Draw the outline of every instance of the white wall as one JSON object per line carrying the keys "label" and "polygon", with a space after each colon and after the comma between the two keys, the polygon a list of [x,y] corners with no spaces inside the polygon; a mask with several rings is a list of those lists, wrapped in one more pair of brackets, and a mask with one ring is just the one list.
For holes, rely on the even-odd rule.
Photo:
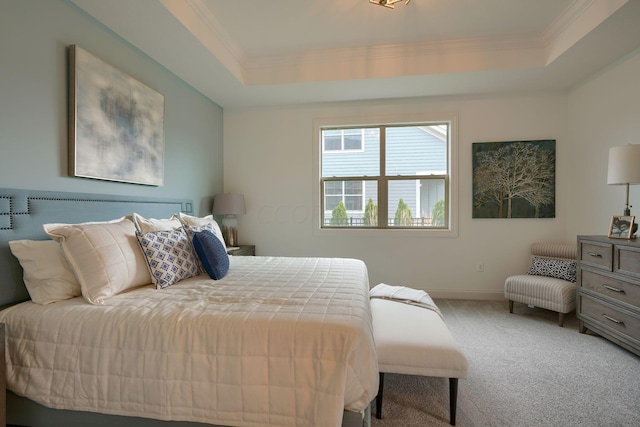
{"label": "white wall", "polygon": [[[569,185],[569,203],[567,235],[594,234],[607,234],[611,216],[623,214],[625,198],[625,186],[607,186],[607,173],[608,153],[609,147],[630,144],[640,144],[640,48],[600,72],[572,91],[569,97],[569,137],[571,148],[571,175]],[[631,214],[636,216],[640,221],[640,185],[630,187],[630,203],[637,207],[631,209]]]}
{"label": "white wall", "polygon": [[[224,173],[225,191],[245,193],[248,214],[239,218],[240,242],[255,244],[258,255],[325,256],[353,257],[363,259],[368,265],[371,285],[383,282],[428,290],[433,297],[478,298],[502,299],[504,278],[527,270],[530,243],[540,240],[561,240],[565,237],[568,217],[567,184],[570,166],[573,162],[567,137],[567,95],[543,94],[538,96],[468,98],[410,99],[380,102],[342,103],[264,110],[224,110]],[[369,233],[314,233],[313,216],[318,203],[312,196],[314,182],[313,165],[312,121],[317,118],[330,117],[411,114],[421,112],[453,112],[458,114],[458,153],[459,213],[458,236],[434,238],[417,231],[402,236],[379,233],[372,237]],[[556,219],[471,219],[472,182],[471,147],[472,142],[530,140],[554,138],[557,142]],[[475,272],[479,262],[485,265],[485,272]]]}

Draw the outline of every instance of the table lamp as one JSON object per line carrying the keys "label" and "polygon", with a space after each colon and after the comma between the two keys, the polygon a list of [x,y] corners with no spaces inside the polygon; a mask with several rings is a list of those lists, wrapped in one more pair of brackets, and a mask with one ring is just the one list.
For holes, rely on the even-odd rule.
{"label": "table lamp", "polygon": [[624,212],[623,216],[630,216],[629,196],[629,184],[640,184],[640,145],[629,144],[623,146],[611,147],[609,151],[608,172],[608,179],[607,183],[610,185],[626,185],[626,199]]}
{"label": "table lamp", "polygon": [[222,193],[214,196],[213,208],[212,213],[216,215],[223,215],[222,224],[222,231],[225,242],[228,247],[234,247],[238,245],[237,215],[245,214],[246,212],[244,197],[242,194]]}

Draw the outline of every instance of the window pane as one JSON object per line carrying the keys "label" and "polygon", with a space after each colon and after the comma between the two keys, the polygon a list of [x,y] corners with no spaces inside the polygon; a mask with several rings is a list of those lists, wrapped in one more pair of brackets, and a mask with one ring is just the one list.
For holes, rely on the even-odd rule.
{"label": "window pane", "polygon": [[362,196],[346,196],[345,199],[345,205],[347,210],[352,211],[356,210],[358,211],[362,211]]}
{"label": "window pane", "polygon": [[446,226],[445,193],[445,179],[416,179],[412,180],[389,180],[389,227],[442,227]]}
{"label": "window pane", "polygon": [[419,210],[422,225],[427,226],[443,227],[447,224],[446,217],[448,213],[445,208],[445,179],[422,179],[420,183],[419,195],[417,213]]}
{"label": "window pane", "polygon": [[345,205],[347,209],[351,211],[355,210],[362,211],[363,207],[362,193],[363,183],[362,181],[345,181]]}
{"label": "window pane", "polygon": [[365,198],[364,196],[365,203],[362,221],[362,226],[378,226],[378,199],[377,194],[378,190],[378,186],[376,181],[367,181],[365,189]]}
{"label": "window pane", "polygon": [[386,131],[386,172],[387,176],[427,174],[443,175],[447,174],[447,125],[438,125],[436,126],[422,126],[388,127]]}
{"label": "window pane", "polygon": [[362,150],[362,130],[358,130],[355,133],[351,130],[346,130],[344,136],[344,150]]}
{"label": "window pane", "polygon": [[355,194],[362,195],[363,181],[345,181],[345,194],[349,194],[351,195]]}
{"label": "window pane", "polygon": [[[380,132],[378,128],[366,128],[364,129],[344,129],[345,145],[345,150],[331,151],[327,152],[328,147],[327,142],[328,135],[334,135],[341,130],[323,130],[322,133],[325,144],[321,159],[322,177],[340,177],[369,176],[374,177],[379,175],[380,167]],[[346,150],[348,146],[350,149]]]}
{"label": "window pane", "polygon": [[331,150],[341,150],[341,137],[339,136],[325,136],[324,139],[324,150],[330,151]]}
{"label": "window pane", "polygon": [[[325,196],[324,226],[349,227],[376,226],[378,224],[377,205],[377,181],[371,180],[346,180],[324,182]],[[329,188],[333,194],[338,186],[340,189],[340,195],[334,195],[329,193]],[[338,205],[342,202],[343,209],[335,209]]]}
{"label": "window pane", "polygon": [[342,200],[342,196],[326,196],[325,199],[325,209],[331,212],[334,208],[338,206],[339,202]]}
{"label": "window pane", "polygon": [[329,181],[325,183],[325,194],[330,195],[338,195],[342,196],[343,181]]}

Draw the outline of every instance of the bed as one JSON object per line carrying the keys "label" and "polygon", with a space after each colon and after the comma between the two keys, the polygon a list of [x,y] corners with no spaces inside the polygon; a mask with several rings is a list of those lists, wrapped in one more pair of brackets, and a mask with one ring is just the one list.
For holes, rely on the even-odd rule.
{"label": "bed", "polygon": [[[45,305],[31,301],[23,281],[23,271],[7,242],[18,240],[48,240],[42,225],[127,221],[119,218],[134,212],[148,218],[167,218],[178,212],[192,216],[192,201],[6,189],[0,189],[0,306],[0,323],[5,323],[7,338],[7,423],[19,425],[128,425],[331,426],[360,426],[370,424],[369,406],[378,388],[378,369],[372,331],[366,266],[360,260],[333,258],[259,257],[229,257],[227,274],[218,280],[212,280],[209,274],[196,274],[160,289],[158,284],[148,283],[103,295],[82,284],[83,294]],[[83,270],[90,262],[77,266],[70,261],[70,266]]]}

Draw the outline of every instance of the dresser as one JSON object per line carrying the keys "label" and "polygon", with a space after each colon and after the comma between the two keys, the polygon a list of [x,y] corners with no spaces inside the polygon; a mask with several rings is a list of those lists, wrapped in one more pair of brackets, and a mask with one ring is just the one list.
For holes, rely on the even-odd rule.
{"label": "dresser", "polygon": [[579,332],[584,333],[588,329],[640,356],[640,240],[612,239],[605,236],[578,236],[577,301],[576,312],[579,324]]}

